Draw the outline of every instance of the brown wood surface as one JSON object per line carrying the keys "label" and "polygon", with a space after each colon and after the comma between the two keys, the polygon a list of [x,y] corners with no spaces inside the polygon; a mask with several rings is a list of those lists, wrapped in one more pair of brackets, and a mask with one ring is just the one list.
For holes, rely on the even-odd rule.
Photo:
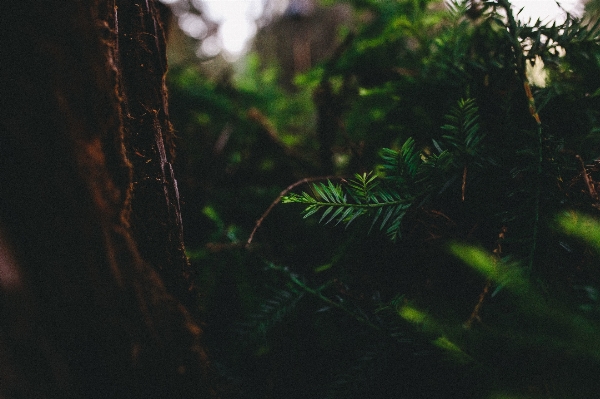
{"label": "brown wood surface", "polygon": [[184,253],[177,189],[172,167],[174,151],[164,81],[166,65],[163,30],[153,0],[39,1],[26,0],[2,3],[0,10],[0,398],[155,398],[200,398],[212,396],[207,375],[207,361],[200,342],[201,330],[183,305],[194,303],[189,266]]}

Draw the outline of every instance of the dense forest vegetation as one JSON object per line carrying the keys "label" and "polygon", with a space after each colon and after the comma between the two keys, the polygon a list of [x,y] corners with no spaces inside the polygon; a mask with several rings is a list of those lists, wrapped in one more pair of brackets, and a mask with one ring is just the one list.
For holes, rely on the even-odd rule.
{"label": "dense forest vegetation", "polygon": [[[209,79],[197,62],[172,64],[169,76],[171,113],[179,138],[179,172],[187,247],[202,293],[197,302],[204,316],[209,352],[223,398],[590,398],[598,394],[600,365],[600,237],[598,183],[600,171],[600,35],[592,1],[583,20],[569,15],[563,23],[533,20],[522,23],[508,1],[356,0],[343,3],[352,7],[352,18],[340,26],[331,54],[286,82],[281,68],[290,68],[255,50],[233,68]],[[259,35],[269,31],[266,21]]]}

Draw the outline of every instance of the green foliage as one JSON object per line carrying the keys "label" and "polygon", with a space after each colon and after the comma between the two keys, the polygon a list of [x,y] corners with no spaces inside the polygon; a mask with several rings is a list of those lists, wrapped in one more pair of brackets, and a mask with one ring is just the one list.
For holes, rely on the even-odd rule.
{"label": "green foliage", "polygon": [[402,197],[400,193],[386,189],[379,185],[376,175],[364,173],[363,175],[356,174],[354,178],[347,183],[347,194],[339,184],[335,186],[330,180],[327,184],[321,183],[313,185],[314,197],[304,191],[301,195],[291,194],[282,199],[282,203],[303,203],[308,205],[304,212],[305,219],[323,209],[320,221],[325,220],[325,224],[335,221],[342,222],[348,225],[358,217],[368,212],[373,212],[374,216],[371,227],[380,220],[380,229],[385,229],[392,239],[396,238],[400,226],[400,222],[405,211],[411,204],[411,198]]}
{"label": "green foliage", "polygon": [[[360,216],[368,215],[374,225],[383,214],[382,226],[392,240],[412,243],[410,235],[401,234],[402,226],[415,222],[424,209],[442,216],[455,225],[465,225],[472,232],[448,234],[441,238],[469,240],[489,250],[463,244],[453,243],[450,251],[481,275],[487,283],[480,304],[490,289],[513,307],[514,317],[528,320],[520,325],[503,319],[496,323],[486,318],[488,329],[465,332],[460,327],[481,319],[478,305],[465,325],[449,318],[448,309],[426,312],[407,302],[395,307],[397,314],[429,337],[432,344],[453,354],[456,364],[476,362],[493,369],[482,346],[502,347],[511,356],[525,349],[534,357],[562,359],[573,367],[580,361],[594,369],[599,366],[597,335],[600,327],[593,319],[595,312],[581,317],[577,289],[558,277],[566,257],[550,247],[557,244],[553,215],[566,205],[582,207],[581,197],[569,190],[563,182],[577,180],[577,157],[565,157],[565,153],[573,152],[588,160],[598,156],[598,147],[588,147],[598,126],[597,102],[589,96],[598,89],[597,76],[589,76],[590,69],[600,73],[598,26],[586,26],[570,16],[563,24],[545,25],[539,20],[530,25],[514,20],[507,1],[481,3],[452,3],[447,16],[436,21],[448,27],[424,38],[409,28],[402,37],[417,36],[413,50],[415,74],[402,69],[400,76],[381,83],[362,79],[360,69],[347,69],[342,57],[339,73],[353,73],[367,89],[359,89],[358,101],[368,98],[373,100],[360,106],[373,107],[380,98],[389,102],[363,126],[372,130],[393,130],[402,144],[398,147],[379,149],[380,164],[372,172],[359,174],[349,181],[312,184],[312,193],[289,194],[283,202],[305,204],[304,218],[322,211],[320,221],[348,224]],[[384,47],[382,36],[394,43],[400,36],[386,36],[384,27],[375,39],[357,39],[353,65],[358,68],[360,56],[377,57],[372,51]],[[404,97],[413,85],[439,95],[425,113],[414,106],[422,101],[418,96]],[[532,90],[527,63],[544,62],[548,76],[542,85]],[[562,103],[571,108],[576,102],[585,107],[583,119],[571,118],[555,107]],[[382,24],[406,29],[412,24],[401,18],[386,21]],[[578,127],[565,134],[557,125],[567,120]],[[573,222],[562,218],[560,222],[564,228],[589,221]],[[431,225],[428,230],[438,235],[439,228]],[[474,19],[464,18],[470,12],[478,12]],[[408,56],[395,66],[403,69]],[[485,225],[485,231],[473,232],[481,224]],[[584,285],[589,292],[596,292],[594,286]],[[415,111],[417,117],[413,120],[406,116]],[[585,235],[593,242],[595,232]],[[534,373],[540,362],[527,371]],[[555,385],[555,392],[567,392]],[[460,91],[469,95],[460,99]],[[415,231],[409,224],[405,231]]]}
{"label": "green foliage", "polygon": [[[515,20],[508,1],[456,1],[446,4],[425,0],[353,0],[356,24],[332,57],[295,78],[296,92],[287,93],[277,85],[278,66],[262,65],[260,57],[251,55],[242,74],[230,81],[207,82],[192,69],[172,70],[172,115],[181,136],[188,170],[181,182],[184,204],[200,216],[185,223],[187,231],[201,225],[205,231],[187,244],[200,271],[199,286],[208,287],[200,301],[208,316],[206,336],[230,397],[276,397],[581,398],[594,397],[600,364],[598,340],[600,313],[598,198],[600,174],[600,28],[570,17],[562,24]],[[307,176],[327,176],[303,188],[291,183]],[[251,245],[243,246],[254,226],[257,230]],[[304,219],[300,219],[294,203],[302,205]]]}
{"label": "green foliage", "polygon": [[380,157],[382,162],[377,169],[386,184],[380,184],[381,178],[374,172],[358,174],[344,185],[334,185],[330,180],[327,184],[319,183],[313,185],[314,197],[304,191],[301,195],[293,193],[282,198],[282,203],[302,203],[308,205],[304,212],[304,219],[324,209],[320,221],[325,220],[325,225],[332,221],[343,222],[348,225],[358,217],[367,213],[372,215],[371,227],[380,221],[380,230],[385,229],[389,237],[394,241],[399,237],[402,219],[415,200],[431,197],[433,191],[441,189],[435,183],[448,184],[439,178],[447,174],[450,169],[474,163],[484,136],[479,133],[477,108],[472,99],[460,100],[458,104],[446,118],[448,122],[442,128],[450,133],[442,136],[443,143],[451,150],[442,150],[439,144],[434,141],[436,148],[440,151],[438,155],[417,149],[414,139],[408,138],[398,151],[387,148],[380,149]]}
{"label": "green foliage", "polygon": [[449,133],[442,136],[446,144],[451,148],[455,158],[465,164],[475,160],[479,159],[480,145],[485,136],[484,134],[480,134],[480,126],[478,122],[479,117],[478,113],[478,109],[473,99],[461,99],[456,107],[446,117],[447,123],[441,127]]}
{"label": "green foliage", "polygon": [[243,339],[251,342],[264,341],[270,329],[283,322],[286,316],[290,315],[294,310],[299,301],[303,298],[305,293],[293,287],[289,290],[278,290],[259,305],[258,311],[250,315],[247,320],[242,326],[241,334]]}
{"label": "green foliage", "polygon": [[[506,288],[514,296],[515,310],[526,322],[520,325],[511,326],[511,336],[516,341],[512,345],[533,347],[548,354],[554,352],[561,357],[567,349],[572,356],[596,363],[600,360],[600,343],[597,338],[600,331],[600,323],[591,317],[582,316],[580,310],[571,308],[563,302],[547,297],[529,281],[518,264],[510,264],[502,262],[493,256],[478,248],[462,244],[454,243],[451,247],[451,252],[494,283]],[[568,220],[564,217],[560,218],[563,232],[587,236],[599,234],[598,222],[593,222],[587,217],[580,215],[570,215],[575,218],[582,218],[586,224],[593,223],[595,227],[591,232],[580,225],[573,225],[572,220]],[[545,330],[532,329],[532,325],[553,327]],[[509,326],[497,326],[500,330]]]}
{"label": "green foliage", "polygon": [[[386,199],[373,204],[356,201],[353,185],[318,184],[313,190],[316,196],[290,194],[284,201],[306,203],[305,218],[324,208],[325,215],[335,215],[324,221],[348,222],[369,213],[375,222],[382,213],[389,236],[395,240],[407,211],[424,206],[436,207],[444,192],[460,192],[461,202],[470,197],[474,216],[490,218],[500,228],[503,223],[512,229],[513,255],[526,260],[533,269],[540,225],[548,221],[541,213],[557,209],[562,200],[555,183],[573,175],[575,159],[565,160],[565,144],[574,144],[580,147],[571,149],[589,159],[597,155],[590,146],[581,147],[581,143],[589,143],[598,120],[595,110],[586,105],[587,121],[572,119],[581,128],[568,136],[556,130],[553,123],[541,125],[538,111],[543,120],[556,118],[556,114],[543,112],[550,105],[572,100],[555,91],[566,82],[572,82],[571,78],[551,73],[584,53],[571,50],[580,43],[586,43],[585,48],[598,50],[598,26],[587,27],[570,17],[561,25],[545,25],[539,20],[530,25],[513,20],[508,1],[479,3],[453,2],[446,13],[427,13],[446,29],[429,30],[426,36],[417,27],[425,22],[422,13],[427,8],[424,3],[409,2],[396,6],[415,15],[417,22],[380,16],[380,30],[365,30],[338,63],[334,73],[355,75],[360,83],[370,88],[359,88],[358,102],[363,98],[380,98],[388,104],[372,119],[361,117],[369,125],[369,135],[377,137],[375,131],[393,129],[401,141],[405,131],[412,133],[397,150],[386,148],[378,151],[382,164],[376,168],[387,184],[379,186]],[[353,68],[359,65],[360,56],[371,61],[371,48],[381,49],[383,37],[387,46],[393,44],[411,50],[415,62],[409,71],[400,66],[412,57],[405,57],[395,65],[400,74],[380,84],[363,79],[362,72]],[[525,63],[536,60],[546,65],[552,81],[547,87],[536,89],[534,97],[530,92]],[[435,90],[443,87],[446,93],[436,98],[437,104],[426,104],[432,109],[443,109],[441,114],[423,113],[412,123],[405,113],[421,101],[416,92],[442,93]],[[460,90],[471,93],[471,97],[460,99],[452,107],[448,102]],[[398,29],[402,38],[385,34],[388,25]],[[495,181],[491,190],[480,183],[482,178]],[[589,77],[584,83],[596,90],[595,78]],[[414,37],[414,46],[406,46],[407,37]],[[353,117],[351,109],[346,117],[351,126]],[[414,83],[426,90],[414,90],[410,88]],[[320,200],[324,195],[333,198],[330,202]],[[499,10],[508,11],[509,18],[503,17]],[[586,75],[590,69],[587,65],[580,70]],[[360,134],[361,127],[354,126],[354,134]],[[366,2],[362,6],[377,7],[374,3]],[[372,109],[375,103],[360,104]],[[386,2],[378,7],[394,7]],[[396,120],[402,114],[400,126]],[[406,201],[401,207],[396,201]],[[599,71],[597,62],[592,69]],[[351,62],[346,57],[357,57]]]}
{"label": "green foliage", "polygon": [[565,212],[556,219],[561,229],[567,234],[575,236],[583,240],[594,247],[596,251],[600,251],[600,222],[589,216],[577,214],[572,212]]}

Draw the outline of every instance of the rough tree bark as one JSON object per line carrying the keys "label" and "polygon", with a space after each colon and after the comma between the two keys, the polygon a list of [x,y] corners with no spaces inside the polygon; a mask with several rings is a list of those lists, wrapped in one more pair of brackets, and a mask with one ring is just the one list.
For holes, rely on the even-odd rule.
{"label": "rough tree bark", "polygon": [[199,398],[213,396],[207,376],[207,363],[200,342],[200,329],[181,302],[192,303],[188,263],[184,254],[176,183],[171,166],[173,149],[164,82],[166,64],[163,33],[153,0],[65,0],[57,2],[24,0],[3,3],[0,9],[0,233],[0,398]]}

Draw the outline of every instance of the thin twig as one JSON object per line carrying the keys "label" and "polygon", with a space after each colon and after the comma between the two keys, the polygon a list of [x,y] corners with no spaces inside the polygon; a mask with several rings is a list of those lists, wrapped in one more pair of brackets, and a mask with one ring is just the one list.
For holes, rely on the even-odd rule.
{"label": "thin twig", "polygon": [[582,169],[582,174],[590,195],[595,201],[599,201],[599,197],[597,192],[592,182],[589,177],[583,160],[581,156],[580,155],[576,155],[576,157],[579,161]]}
{"label": "thin twig", "polygon": [[480,293],[478,301],[468,320],[464,324],[464,329],[470,329],[474,321],[481,321],[480,312],[484,302],[485,298],[491,287],[491,279],[487,279],[484,287],[481,293]]}
{"label": "thin twig", "polygon": [[440,216],[444,218],[448,221],[454,225],[456,225],[456,222],[452,220],[449,216],[445,215],[443,212],[433,209],[431,210],[428,211],[428,212],[438,216]]}
{"label": "thin twig", "polygon": [[467,167],[465,164],[463,172],[462,185],[462,202],[466,201],[465,200],[466,181],[467,175]]}
{"label": "thin twig", "polygon": [[310,177],[302,179],[296,182],[289,186],[281,192],[277,198],[273,201],[267,209],[257,221],[253,230],[250,235],[246,244],[246,248],[249,248],[250,245],[256,232],[261,225],[264,220],[275,206],[280,202],[283,197],[296,187],[302,184],[317,181],[336,179],[343,179],[339,176],[322,176],[320,177]]}
{"label": "thin twig", "polygon": [[226,243],[210,242],[205,245],[205,249],[212,253],[216,253],[231,250],[237,249],[243,247],[243,246],[242,242],[239,242],[235,241],[237,242]]}
{"label": "thin twig", "polygon": [[[477,303],[469,318],[463,325],[465,329],[470,329],[474,321],[481,321],[480,313],[485,299],[491,287],[492,280],[488,278],[480,295]],[[503,226],[499,234],[498,235],[498,239],[496,243],[496,247],[493,252],[495,257],[496,261],[500,260],[502,251],[502,243],[505,237],[507,230],[506,226]]]}

